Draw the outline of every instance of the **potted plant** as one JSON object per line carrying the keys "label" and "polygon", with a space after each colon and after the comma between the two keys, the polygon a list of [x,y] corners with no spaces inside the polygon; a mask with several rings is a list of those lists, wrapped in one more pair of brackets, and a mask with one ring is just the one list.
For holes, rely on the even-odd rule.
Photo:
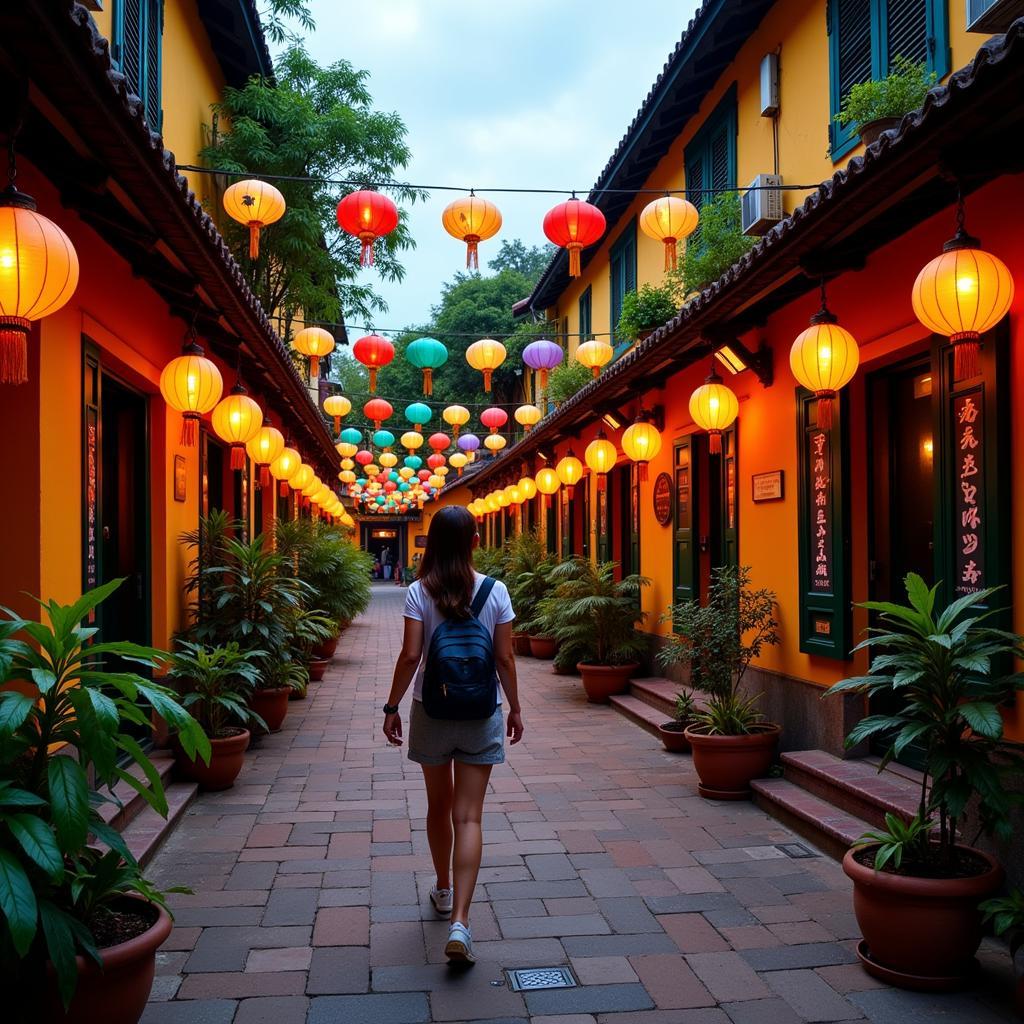
{"label": "potted plant", "polygon": [[538,605],[550,590],[549,574],[555,560],[546,550],[535,530],[518,534],[509,544],[507,562],[510,595],[517,619],[518,630],[512,632],[516,655],[526,656],[531,654],[530,636],[537,615]]}
{"label": "potted plant", "polygon": [[1011,838],[1010,812],[1014,800],[1009,785],[1024,766],[1024,756],[1003,742],[1003,721],[998,707],[1024,685],[1024,676],[1000,673],[996,667],[1024,654],[1024,638],[990,626],[992,589],[961,595],[938,613],[935,608],[937,587],[930,588],[913,572],[904,579],[909,605],[868,601],[861,606],[877,614],[878,623],[859,646],[873,655],[868,675],[847,679],[833,686],[827,694],[850,692],[885,696],[896,709],[863,718],[845,740],[850,747],[872,738],[885,738],[890,745],[882,766],[913,742],[925,752],[920,799],[915,817],[909,824],[891,817],[887,829],[866,835],[844,856],[843,869],[854,883],[854,907],[863,938],[857,952],[868,972],[904,987],[936,990],[961,985],[982,936],[980,902],[997,894],[1004,872],[988,854],[962,842],[959,834],[969,803],[980,824],[979,833]]}
{"label": "potted plant", "polygon": [[638,659],[647,649],[647,639],[638,629],[645,616],[640,607],[641,589],[651,581],[634,573],[616,581],[617,562],[609,561],[594,563],[587,559],[576,557],[554,566],[549,576],[554,589],[545,604],[550,621],[554,624],[554,636],[564,650],[573,652],[588,700],[595,703],[606,703],[610,695],[624,692],[629,680],[641,668]]}
{"label": "potted plant", "polygon": [[305,695],[309,678],[308,671],[303,664],[293,658],[289,656],[265,660],[259,673],[255,687],[248,696],[249,706],[264,723],[267,731],[272,733],[280,731],[287,714],[289,703],[294,694]]}
{"label": "potted plant", "polygon": [[307,668],[310,681],[322,681],[331,658],[318,656],[322,651],[322,646],[331,637],[336,623],[320,609],[301,609],[292,617],[291,645],[297,658],[303,660]]}
{"label": "potted plant", "polygon": [[478,546],[473,553],[474,568],[477,572],[504,582],[506,575],[506,555],[504,547],[490,547]]}
{"label": "potted plant", "polygon": [[1006,939],[1015,972],[1015,1008],[1018,1016],[1024,1017],[1024,962],[1019,954],[1024,944],[1024,894],[1018,888],[1006,895],[992,898],[981,903],[980,908],[983,914],[983,924],[990,925],[995,935]]}
{"label": "potted plant", "polygon": [[627,292],[623,298],[620,316],[616,329],[617,336],[626,338],[632,342],[645,339],[649,334],[675,316],[679,308],[679,304],[676,299],[676,289],[671,282],[661,285],[643,284],[639,289]]}
{"label": "potted plant", "polygon": [[692,691],[681,690],[677,693],[673,719],[658,726],[660,738],[666,750],[673,753],[680,753],[689,752],[691,748],[689,740],[685,737],[685,730],[693,723],[696,712],[696,706]]}
{"label": "potted plant", "polygon": [[746,254],[756,244],[757,239],[744,234],[742,228],[742,204],[738,192],[723,192],[706,199],[700,210],[700,223],[696,232],[687,239],[684,254],[679,260],[677,268],[666,273],[666,279],[679,300],[693,296],[714,283]]}
{"label": "potted plant", "polygon": [[222,790],[232,786],[240,771],[251,734],[245,726],[251,723],[266,730],[266,723],[250,708],[249,699],[259,677],[255,658],[264,656],[262,651],[242,651],[235,642],[219,647],[207,647],[202,644],[179,639],[169,657],[166,678],[174,683],[182,695],[182,703],[199,722],[210,741],[210,753],[207,759],[198,758],[175,738],[175,763],[180,772],[207,790]]}
{"label": "potted plant", "polygon": [[[138,738],[138,727],[149,727],[153,714],[167,722],[193,757],[208,757],[209,746],[199,726],[168,689],[133,671],[108,669],[105,658],[137,663],[144,672],[153,669],[165,654],[155,649],[122,642],[92,642],[97,630],[85,624],[91,612],[124,581],[119,579],[90,591],[73,603],[40,602],[48,622],[23,621],[5,608],[0,623],[0,687],[0,719],[0,985],[10,1019],[38,1022],[136,1024],[142,1014],[152,985],[156,951],[172,930],[164,893],[147,881],[120,834],[100,817],[100,805],[116,801],[114,786],[127,781],[158,813],[167,816],[167,800],[158,774]],[[132,762],[142,770],[141,778],[128,771]],[[89,847],[90,840],[106,845],[106,851]]]}
{"label": "potted plant", "polygon": [[897,128],[905,114],[922,106],[928,90],[937,82],[937,74],[928,72],[924,62],[919,63],[898,55],[893,62],[893,69],[887,77],[879,81],[871,80],[852,86],[834,119],[840,126],[855,125],[861,140],[866,145],[877,141],[883,131]]}
{"label": "potted plant", "polygon": [[671,621],[674,629],[657,655],[663,670],[682,663],[690,669],[690,683],[708,693],[707,707],[694,713],[684,735],[691,747],[701,795],[711,799],[736,800],[749,798],[749,781],[766,774],[772,762],[781,728],[766,721],[756,706],[760,694],[745,695],[741,688],[746,670],[765,648],[780,642],[775,614],[776,596],[772,590],[751,588],[749,567],[721,566],[712,570],[706,605],[691,600],[674,605],[662,621]]}

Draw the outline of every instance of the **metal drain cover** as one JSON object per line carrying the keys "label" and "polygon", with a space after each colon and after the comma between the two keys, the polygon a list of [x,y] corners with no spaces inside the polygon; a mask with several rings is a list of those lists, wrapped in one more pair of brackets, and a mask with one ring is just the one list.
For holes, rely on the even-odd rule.
{"label": "metal drain cover", "polygon": [[510,986],[513,991],[532,991],[548,989],[563,989],[577,986],[577,982],[569,967],[539,967],[520,969],[511,969],[507,971]]}
{"label": "metal drain cover", "polygon": [[793,842],[795,843],[777,844],[776,848],[788,857],[795,859],[817,858],[821,855],[811,850],[802,844]]}

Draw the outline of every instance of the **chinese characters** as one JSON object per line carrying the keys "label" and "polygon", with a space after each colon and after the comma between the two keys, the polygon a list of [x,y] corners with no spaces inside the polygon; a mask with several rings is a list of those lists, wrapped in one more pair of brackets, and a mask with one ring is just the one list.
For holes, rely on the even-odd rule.
{"label": "chinese characters", "polygon": [[819,592],[831,592],[833,588],[831,498],[830,454],[829,435],[826,431],[816,430],[809,435],[810,522],[810,541],[811,585],[813,590]]}
{"label": "chinese characters", "polygon": [[958,594],[972,593],[984,588],[983,530],[985,514],[983,498],[983,428],[981,391],[975,390],[954,399],[954,463],[957,480],[954,538],[956,543],[956,572],[955,589]]}

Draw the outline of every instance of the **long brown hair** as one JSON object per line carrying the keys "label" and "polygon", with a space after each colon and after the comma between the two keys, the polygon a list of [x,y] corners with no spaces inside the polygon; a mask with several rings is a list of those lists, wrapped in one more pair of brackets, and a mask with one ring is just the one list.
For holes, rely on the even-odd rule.
{"label": "long brown hair", "polygon": [[473,515],[464,506],[453,505],[442,508],[432,516],[428,532],[426,548],[418,570],[418,579],[434,601],[438,609],[445,618],[463,620],[469,618],[475,579],[472,556],[476,525]]}

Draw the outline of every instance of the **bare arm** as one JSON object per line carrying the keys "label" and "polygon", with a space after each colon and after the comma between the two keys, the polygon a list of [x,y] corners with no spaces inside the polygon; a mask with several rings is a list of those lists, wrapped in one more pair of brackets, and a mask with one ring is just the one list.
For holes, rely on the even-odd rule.
{"label": "bare arm", "polygon": [[522,738],[523,730],[515,661],[512,644],[512,621],[496,625],[493,639],[496,666],[499,679],[503,690],[509,703],[509,712],[507,733],[514,745]]}
{"label": "bare arm", "polygon": [[[387,702],[391,706],[399,705],[411,684],[421,659],[423,643],[423,622],[406,616],[402,648],[396,661],[391,689]],[[402,745],[402,726],[400,714],[386,715],[383,730],[389,742],[396,745]]]}

